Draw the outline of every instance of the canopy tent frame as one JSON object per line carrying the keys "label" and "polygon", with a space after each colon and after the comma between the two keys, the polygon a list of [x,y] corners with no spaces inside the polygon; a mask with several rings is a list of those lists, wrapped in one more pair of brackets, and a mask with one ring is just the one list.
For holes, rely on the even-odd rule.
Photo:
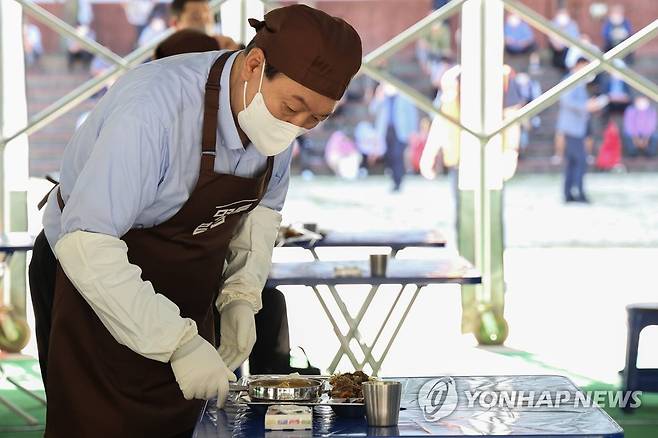
{"label": "canopy tent frame", "polygon": [[[484,0],[453,0],[412,25],[364,56],[360,73],[379,81],[391,85],[423,111],[432,116],[440,116],[479,141],[482,158],[488,144],[512,125],[535,115],[556,102],[565,92],[585,80],[589,75],[603,70],[620,75],[628,84],[658,102],[658,86],[622,64],[620,60],[640,45],[656,36],[658,32],[658,19],[652,22],[606,53],[601,52],[568,35],[550,21],[517,0],[487,0],[492,2],[501,3],[505,8],[518,14],[525,20],[539,30],[581,50],[591,61],[587,66],[546,91],[539,97],[513,113],[509,118],[500,121],[491,129],[482,129],[482,122],[478,128],[445,114],[425,96],[379,67],[379,64],[422,35],[437,21],[444,20],[463,11],[468,4]],[[113,65],[105,73],[82,84],[35,115],[22,127],[11,132],[0,132],[0,161],[7,145],[11,142],[42,129],[98,91],[108,83],[148,58],[159,43],[173,33],[172,29],[140,48],[123,57],[118,55],[103,45],[77,33],[74,28],[30,0],[14,0],[22,6],[24,12],[52,29],[61,36],[74,39],[89,51],[109,61]],[[479,183],[475,191],[475,198],[479,200],[475,221],[479,224],[474,261],[483,272],[484,289],[490,280],[484,261],[496,257],[502,257],[502,254],[490,255],[492,234],[490,227],[483,224],[491,224],[491,210],[487,205],[487,187],[483,182],[486,176],[485,160],[479,160]],[[247,36],[246,27],[247,0],[240,0],[241,38]],[[480,66],[484,61],[490,39],[481,37]],[[227,0],[210,0],[212,11],[217,12]],[[481,87],[479,105],[485,101],[485,90]],[[485,20],[481,19],[478,23],[481,33],[485,28]],[[272,0],[257,0],[266,6],[272,6]],[[4,187],[4,172],[0,177],[0,186]],[[7,206],[5,200],[0,206],[4,210]]]}

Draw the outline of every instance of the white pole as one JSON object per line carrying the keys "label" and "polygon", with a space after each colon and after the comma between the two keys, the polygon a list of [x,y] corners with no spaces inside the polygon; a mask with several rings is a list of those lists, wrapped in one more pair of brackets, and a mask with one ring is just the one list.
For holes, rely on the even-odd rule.
{"label": "white pole", "polygon": [[[490,305],[498,300],[504,286],[500,284],[502,273],[502,248],[497,244],[502,238],[501,217],[494,213],[498,208],[502,186],[502,142],[500,134],[490,138],[478,138],[462,130],[461,141],[459,178],[460,200],[460,252],[470,257],[482,274],[482,286],[463,288],[464,320],[463,328],[467,331],[477,331],[483,311],[488,311]],[[461,74],[460,93],[460,123],[476,132],[490,132],[502,123],[503,107],[503,4],[501,0],[467,0],[462,7]]]}
{"label": "white pole", "polygon": [[255,33],[254,29],[249,26],[247,22],[247,18],[253,18],[262,19],[264,15],[264,4],[259,0],[228,0],[221,5],[221,24],[222,34],[230,37],[236,41],[242,42],[246,45],[253,37]]}
{"label": "white pole", "polygon": [[[16,131],[27,124],[27,110],[23,43],[22,16],[22,8],[18,3],[10,1],[0,1],[0,139],[5,134]],[[28,160],[28,138],[24,134],[3,147],[0,147],[0,193],[2,198],[0,202],[0,231],[27,231],[27,214]],[[5,289],[10,291],[10,300],[14,308],[23,316],[25,315],[25,287],[26,283],[25,254],[16,254],[11,263],[11,275],[4,275]]]}

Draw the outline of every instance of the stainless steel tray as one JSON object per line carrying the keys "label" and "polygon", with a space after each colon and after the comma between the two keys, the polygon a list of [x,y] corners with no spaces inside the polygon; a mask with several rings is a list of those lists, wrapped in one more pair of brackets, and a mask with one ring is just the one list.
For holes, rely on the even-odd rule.
{"label": "stainless steel tray", "polygon": [[[330,389],[329,380],[332,376],[311,376],[289,375],[252,375],[241,377],[235,385],[245,387],[244,390],[237,391],[232,391],[229,397],[231,402],[237,405],[246,405],[252,407],[265,407],[277,404],[293,404],[305,406],[347,406],[364,407],[363,399],[332,399],[329,394]],[[250,382],[257,380],[283,378],[285,377],[300,378],[309,378],[320,381],[322,383],[320,395],[317,399],[304,401],[284,401],[252,400],[246,388]]]}

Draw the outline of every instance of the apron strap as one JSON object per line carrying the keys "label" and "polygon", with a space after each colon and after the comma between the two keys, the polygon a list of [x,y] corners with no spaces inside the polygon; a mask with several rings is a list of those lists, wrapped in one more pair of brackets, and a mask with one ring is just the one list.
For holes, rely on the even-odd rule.
{"label": "apron strap", "polygon": [[54,189],[58,187],[59,184],[55,184],[46,194],[39,202],[37,205],[38,210],[40,211],[46,204],[49,196]]}
{"label": "apron strap", "polygon": [[261,198],[263,197],[266,192],[273,172],[274,162],[274,156],[268,156],[267,161],[265,175],[263,179],[261,190]]}
{"label": "apron strap", "polygon": [[58,204],[60,208],[60,211],[64,210],[65,204],[61,194],[61,190],[58,186],[56,195]]}
{"label": "apron strap", "polygon": [[216,142],[218,118],[220,87],[220,80],[222,71],[227,59],[235,52],[231,51],[223,54],[217,58],[210,70],[205,88],[203,126],[202,127],[202,147],[201,170],[213,170],[216,151]]}

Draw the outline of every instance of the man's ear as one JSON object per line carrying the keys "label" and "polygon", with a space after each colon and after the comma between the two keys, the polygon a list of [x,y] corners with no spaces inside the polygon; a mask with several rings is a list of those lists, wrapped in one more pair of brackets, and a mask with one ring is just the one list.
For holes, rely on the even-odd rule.
{"label": "man's ear", "polygon": [[177,28],[178,22],[178,18],[175,16],[171,16],[169,20],[169,27],[176,28]]}
{"label": "man's ear", "polygon": [[244,62],[244,67],[241,75],[243,81],[247,81],[251,79],[254,74],[260,74],[260,69],[262,64],[265,60],[264,52],[259,48],[252,48],[249,52],[245,57]]}

